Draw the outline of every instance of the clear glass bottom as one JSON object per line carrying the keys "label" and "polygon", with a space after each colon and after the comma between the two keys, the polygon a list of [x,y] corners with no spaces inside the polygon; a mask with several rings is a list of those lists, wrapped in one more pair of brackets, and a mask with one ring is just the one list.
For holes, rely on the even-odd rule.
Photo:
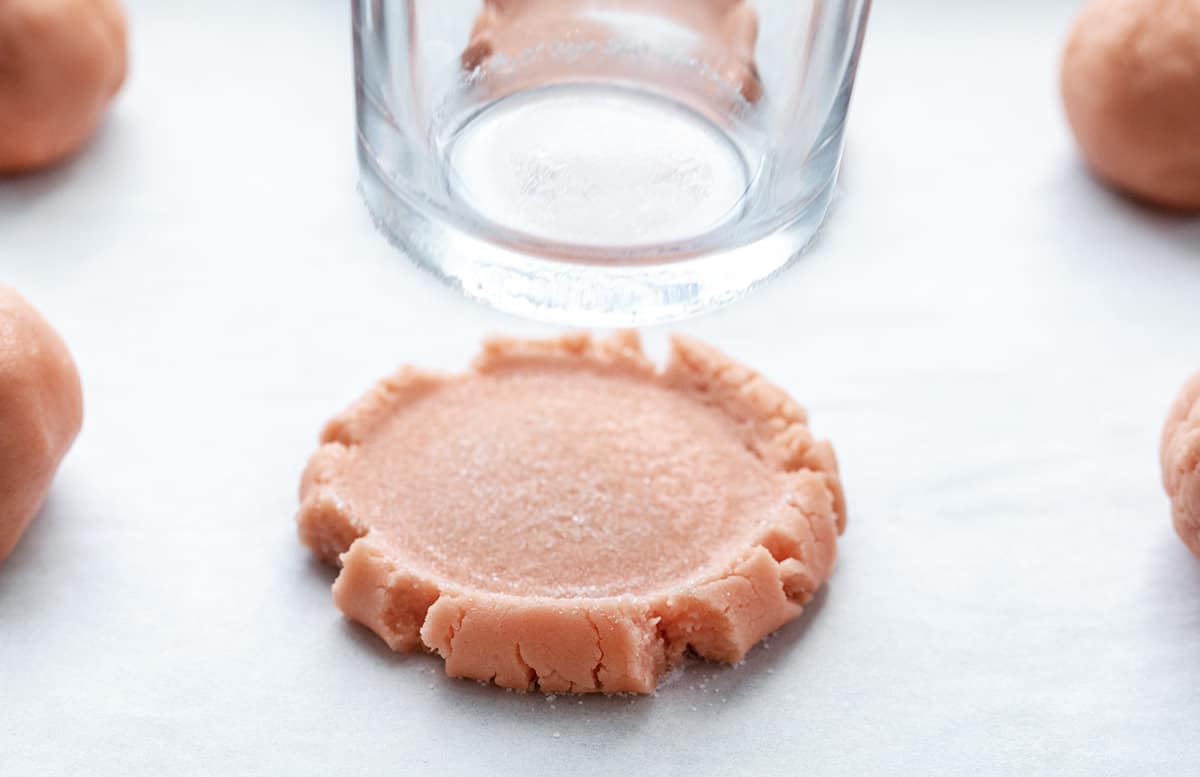
{"label": "clear glass bottom", "polygon": [[488,106],[458,131],[447,150],[455,198],[488,220],[541,239],[584,245],[645,245],[687,240],[711,231],[735,219],[753,177],[748,161],[726,134],[700,114],[668,100],[630,89],[598,85],[553,86],[519,93]]}
{"label": "clear glass bottom", "polygon": [[727,304],[787,266],[807,245],[819,227],[831,199],[841,147],[841,121],[802,165],[807,196],[773,226],[751,231],[741,222],[762,176],[770,175],[768,155],[736,131],[669,97],[617,84],[562,84],[520,91],[465,113],[440,142],[442,185],[454,207],[448,212],[407,191],[395,170],[403,149],[390,147],[394,132],[386,116],[367,105],[360,113],[359,151],[363,196],[379,228],[416,262],[471,296],[518,315],[581,326],[632,326],[679,319]]}

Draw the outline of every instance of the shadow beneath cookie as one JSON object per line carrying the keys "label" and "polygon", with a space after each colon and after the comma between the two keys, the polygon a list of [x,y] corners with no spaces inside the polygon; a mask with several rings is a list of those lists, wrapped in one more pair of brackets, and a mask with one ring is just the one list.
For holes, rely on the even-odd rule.
{"label": "shadow beneath cookie", "polygon": [[306,561],[307,571],[311,575],[323,580],[327,585],[332,586],[339,573],[339,569],[333,565],[327,564],[319,560],[310,554],[306,553],[307,557]]}
{"label": "shadow beneath cookie", "polygon": [[488,715],[501,715],[547,732],[554,731],[558,725],[569,735],[585,733],[598,715],[603,717],[603,724],[608,735],[635,731],[651,713],[657,699],[655,695],[621,694],[550,694],[514,691],[478,681],[445,677],[433,686],[439,699],[451,707],[481,711]]}
{"label": "shadow beneath cookie", "polygon": [[421,652],[413,653],[402,653],[391,650],[383,640],[368,628],[347,618],[342,619],[342,633],[354,644],[356,648],[370,657],[375,663],[396,667],[420,667],[426,670],[435,670],[440,674],[442,670],[442,663],[440,658],[430,653]]}
{"label": "shadow beneath cookie", "polygon": [[1134,225],[1146,231],[1188,260],[1200,263],[1200,214],[1167,209],[1130,196],[1116,190],[1090,172],[1080,161],[1076,160],[1061,171],[1062,184],[1072,195],[1062,201],[1072,203],[1072,212],[1064,214],[1063,223],[1092,230],[1099,225],[1093,220],[1082,220],[1078,217],[1080,204],[1102,209],[1117,224]]}
{"label": "shadow beneath cookie", "polygon": [[743,694],[752,687],[772,681],[774,676],[781,674],[790,662],[795,662],[802,651],[803,641],[821,612],[830,593],[830,585],[821,588],[805,608],[800,617],[788,623],[753,647],[742,661],[735,665],[720,664],[692,657],[660,684],[659,690],[665,693],[686,687],[688,691],[719,700],[724,703]]}
{"label": "shadow beneath cookie", "polygon": [[42,168],[21,172],[0,175],[0,212],[16,217],[24,208],[20,206],[30,206],[79,180],[92,176],[106,167],[113,166],[109,158],[115,156],[125,121],[118,113],[106,118],[93,136],[82,148],[65,158]]}
{"label": "shadow beneath cookie", "polygon": [[52,487],[46,499],[7,558],[0,562],[0,601],[8,593],[14,592],[17,586],[12,582],[22,576],[47,574],[55,559],[61,559],[61,554],[56,546],[56,538],[63,529],[62,515],[72,512],[72,500],[70,495],[64,493],[62,488]]}
{"label": "shadow beneath cookie", "polygon": [[1200,603],[1200,559],[1194,556],[1172,530],[1168,537],[1164,537],[1157,583],[1164,591],[1169,591],[1180,600],[1196,603]]}

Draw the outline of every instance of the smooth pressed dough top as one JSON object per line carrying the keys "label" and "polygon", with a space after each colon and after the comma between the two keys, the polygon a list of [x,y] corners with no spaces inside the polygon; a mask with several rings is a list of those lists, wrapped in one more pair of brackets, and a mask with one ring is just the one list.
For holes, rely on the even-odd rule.
{"label": "smooth pressed dough top", "polygon": [[357,477],[347,482],[346,499],[394,549],[447,579],[487,591],[555,596],[638,594],[684,582],[728,560],[731,551],[785,501],[786,484],[741,442],[731,420],[682,394],[629,377],[535,365],[496,375],[480,375],[458,380],[403,409],[381,425],[354,450]]}
{"label": "smooth pressed dough top", "polygon": [[624,333],[602,341],[579,334],[547,341],[492,340],[469,372],[453,377],[404,367],[329,423],[301,481],[300,537],[321,559],[343,566],[332,589],[337,606],[399,650],[432,649],[445,658],[447,673],[528,691],[651,691],[660,675],[688,649],[713,660],[736,661],[758,640],[797,615],[831,572],[845,511],[832,448],[809,434],[804,411],[776,386],[703,344],[676,337],[670,362],[660,371],[645,356],[635,335]]}

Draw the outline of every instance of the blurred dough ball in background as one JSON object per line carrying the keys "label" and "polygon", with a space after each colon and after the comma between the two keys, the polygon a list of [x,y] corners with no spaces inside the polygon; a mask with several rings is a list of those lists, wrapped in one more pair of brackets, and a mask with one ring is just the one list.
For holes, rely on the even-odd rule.
{"label": "blurred dough ball in background", "polygon": [[1067,117],[1084,157],[1098,175],[1116,187],[1140,199],[1176,210],[1200,210],[1200,0],[1092,0],[1077,18],[1062,60],[1062,91]]}
{"label": "blurred dough ball in background", "polygon": [[1200,371],[1186,382],[1171,409],[1164,427],[1160,451],[1164,486],[1171,500],[1172,515],[1175,528],[1181,538],[1196,555],[1200,557]]}
{"label": "blurred dough ball in background", "polygon": [[123,12],[114,0],[0,0],[0,173],[17,173],[33,170],[61,160],[80,148],[91,136],[103,116],[107,106],[124,81],[126,69],[126,28]]}
{"label": "blurred dough ball in background", "polygon": [[82,419],[82,396],[79,376],[74,362],[62,339],[41,314],[14,289],[0,283],[0,561],[8,556],[44,501],[59,463],[78,433]]}

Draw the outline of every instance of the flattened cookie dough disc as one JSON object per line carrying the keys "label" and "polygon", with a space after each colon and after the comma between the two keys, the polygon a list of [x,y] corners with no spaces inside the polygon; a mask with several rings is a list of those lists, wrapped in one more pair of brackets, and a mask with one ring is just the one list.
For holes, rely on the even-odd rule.
{"label": "flattened cookie dough disc", "polygon": [[804,411],[774,385],[701,343],[676,337],[670,362],[661,372],[646,358],[635,335],[625,333],[600,342],[582,334],[551,341],[491,340],[468,374],[449,376],[402,368],[328,425],[302,479],[299,536],[322,559],[343,564],[334,586],[335,603],[349,616],[375,631],[395,650],[433,649],[443,656],[450,675],[494,681],[504,687],[548,691],[652,691],[660,674],[688,648],[709,659],[736,662],[760,639],[794,617],[831,572],[845,508],[831,446],[810,436]]}
{"label": "flattened cookie dough disc", "polygon": [[1173,522],[1177,533],[1194,554],[1200,557],[1200,371],[1186,382],[1171,410],[1164,426],[1160,451],[1164,485],[1171,500]]}

